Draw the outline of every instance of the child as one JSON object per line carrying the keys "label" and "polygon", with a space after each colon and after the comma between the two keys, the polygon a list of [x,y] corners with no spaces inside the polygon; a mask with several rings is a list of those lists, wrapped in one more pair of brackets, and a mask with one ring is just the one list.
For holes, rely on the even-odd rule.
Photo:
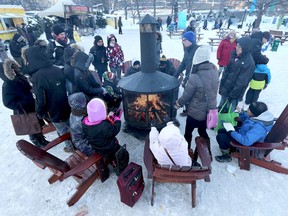
{"label": "child", "polygon": [[250,83],[250,87],[246,94],[246,98],[245,103],[249,105],[250,104],[257,101],[259,97],[261,91],[267,87],[271,80],[271,75],[270,70],[267,66],[266,64],[257,64],[254,72],[253,77]]}
{"label": "child", "polygon": [[254,102],[248,107],[247,113],[240,110],[240,118],[243,123],[241,127],[236,129],[236,131],[226,131],[226,129],[220,129],[216,138],[220,148],[222,155],[215,157],[216,161],[221,162],[230,162],[232,159],[230,155],[230,141],[233,139],[245,146],[250,146],[254,143],[259,141],[260,142],[264,141],[267,134],[272,128],[274,119],[273,115],[269,112],[266,104],[262,102]]}

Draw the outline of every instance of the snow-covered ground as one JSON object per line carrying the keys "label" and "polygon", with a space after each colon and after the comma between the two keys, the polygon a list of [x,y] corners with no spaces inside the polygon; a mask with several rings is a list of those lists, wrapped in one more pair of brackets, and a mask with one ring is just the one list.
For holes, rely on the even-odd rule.
{"label": "snow-covered ground", "polygon": [[[0,120],[1,124],[0,135],[2,142],[0,149],[1,178],[0,183],[0,215],[7,216],[14,216],[19,215],[23,216],[88,215],[190,215],[239,215],[274,216],[288,215],[285,209],[287,205],[288,175],[280,174],[252,165],[251,172],[240,170],[235,159],[228,163],[219,163],[214,160],[212,166],[211,182],[197,181],[197,206],[193,210],[191,206],[191,190],[190,185],[174,184],[156,184],[155,190],[156,194],[154,206],[150,207],[151,187],[151,180],[146,178],[147,173],[143,161],[143,152],[144,142],[137,139],[127,133],[121,132],[117,136],[121,144],[126,143],[132,161],[142,165],[145,178],[145,189],[140,199],[132,209],[120,202],[119,192],[116,183],[117,177],[112,170],[109,180],[102,184],[98,179],[77,203],[69,208],[65,203],[75,191],[76,180],[69,178],[62,182],[57,182],[50,186],[47,180],[52,173],[48,170],[41,170],[27,158],[18,151],[15,145],[17,140],[23,138],[28,140],[27,136],[15,136],[10,119],[11,110],[6,109],[1,103],[0,108]],[[269,65],[272,75],[271,84],[260,94],[260,100],[266,102],[276,118],[287,104],[288,87],[287,89],[288,72],[286,64],[288,47],[287,42],[278,48],[277,52],[266,51],[265,53],[270,59]],[[123,35],[118,35],[117,30],[108,27],[104,30],[97,30],[97,34],[101,34],[106,45],[106,36],[111,33],[115,34],[124,51],[125,59],[129,60],[135,57],[140,58],[139,27],[130,22],[124,22]],[[164,30],[162,31],[163,39],[163,53],[168,58],[176,58],[181,60],[184,55],[180,37],[169,38]],[[288,167],[288,148],[284,151],[273,151],[272,158],[283,163]],[[212,152],[214,156],[220,153],[213,130],[208,132],[212,141]],[[64,160],[69,155],[63,151],[64,143],[50,151]],[[83,37],[81,43],[85,48],[87,53],[93,43],[93,36]],[[206,44],[209,37],[216,37],[216,30],[202,31],[204,38],[199,44]],[[181,124],[180,129],[184,134],[185,122],[185,117],[177,116]],[[216,50],[214,46],[211,61],[216,64]],[[54,132],[47,135],[48,140],[54,139],[58,135]],[[231,174],[227,169],[228,164],[237,170]],[[197,136],[196,130],[193,137]],[[260,30],[270,29],[266,27]],[[182,87],[179,94],[183,92]]]}

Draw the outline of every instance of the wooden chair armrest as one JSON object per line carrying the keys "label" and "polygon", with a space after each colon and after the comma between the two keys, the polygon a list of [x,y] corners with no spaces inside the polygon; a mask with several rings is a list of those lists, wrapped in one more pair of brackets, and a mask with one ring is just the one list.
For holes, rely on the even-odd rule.
{"label": "wooden chair armrest", "polygon": [[288,145],[287,143],[273,143],[261,142],[257,142],[250,146],[246,146],[242,145],[238,142],[236,140],[232,140],[230,143],[233,147],[245,149],[260,149],[264,150],[273,149],[284,150]]}
{"label": "wooden chair armrest", "polygon": [[53,140],[45,146],[41,148],[45,151],[47,151],[57,145],[65,141],[66,140],[71,139],[71,135],[69,132],[65,134],[61,136],[60,136],[57,138]]}
{"label": "wooden chair armrest", "polygon": [[208,147],[204,138],[199,136],[195,138],[195,140],[197,148],[198,153],[201,160],[202,166],[206,166],[210,168],[211,170],[211,157],[209,153]]}
{"label": "wooden chair armrest", "polygon": [[153,175],[153,166],[154,156],[150,149],[149,145],[150,141],[149,140],[149,136],[147,136],[145,140],[144,153],[144,163],[146,167],[148,173],[146,177],[151,179]]}
{"label": "wooden chair armrest", "polygon": [[100,154],[96,153],[94,153],[94,154],[90,156],[84,161],[76,166],[72,169],[67,172],[65,172],[63,176],[62,175],[60,179],[62,182],[62,180],[74,175],[78,174],[86,170],[94,164],[100,160],[101,160],[102,156]]}

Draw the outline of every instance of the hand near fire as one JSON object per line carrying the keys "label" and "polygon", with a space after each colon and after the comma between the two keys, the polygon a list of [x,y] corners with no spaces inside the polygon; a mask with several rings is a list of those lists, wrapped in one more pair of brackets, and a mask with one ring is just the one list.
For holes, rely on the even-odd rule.
{"label": "hand near fire", "polygon": [[177,100],[174,105],[174,109],[178,110],[181,106],[180,105]]}
{"label": "hand near fire", "polygon": [[116,121],[117,120],[121,120],[122,112],[122,108],[121,110],[120,108],[116,110],[114,114],[114,120]]}

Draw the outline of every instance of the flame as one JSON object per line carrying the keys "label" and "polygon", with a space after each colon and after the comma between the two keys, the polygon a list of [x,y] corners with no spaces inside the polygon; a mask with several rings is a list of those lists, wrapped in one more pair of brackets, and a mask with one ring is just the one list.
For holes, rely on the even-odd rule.
{"label": "flame", "polygon": [[137,110],[141,108],[147,108],[145,107],[150,106],[149,109],[150,112],[152,108],[153,107],[158,110],[161,110],[161,106],[159,106],[160,102],[160,95],[159,97],[156,93],[155,95],[148,95],[148,101],[147,99],[147,95],[141,95],[138,97],[137,98],[134,103],[135,107]]}

